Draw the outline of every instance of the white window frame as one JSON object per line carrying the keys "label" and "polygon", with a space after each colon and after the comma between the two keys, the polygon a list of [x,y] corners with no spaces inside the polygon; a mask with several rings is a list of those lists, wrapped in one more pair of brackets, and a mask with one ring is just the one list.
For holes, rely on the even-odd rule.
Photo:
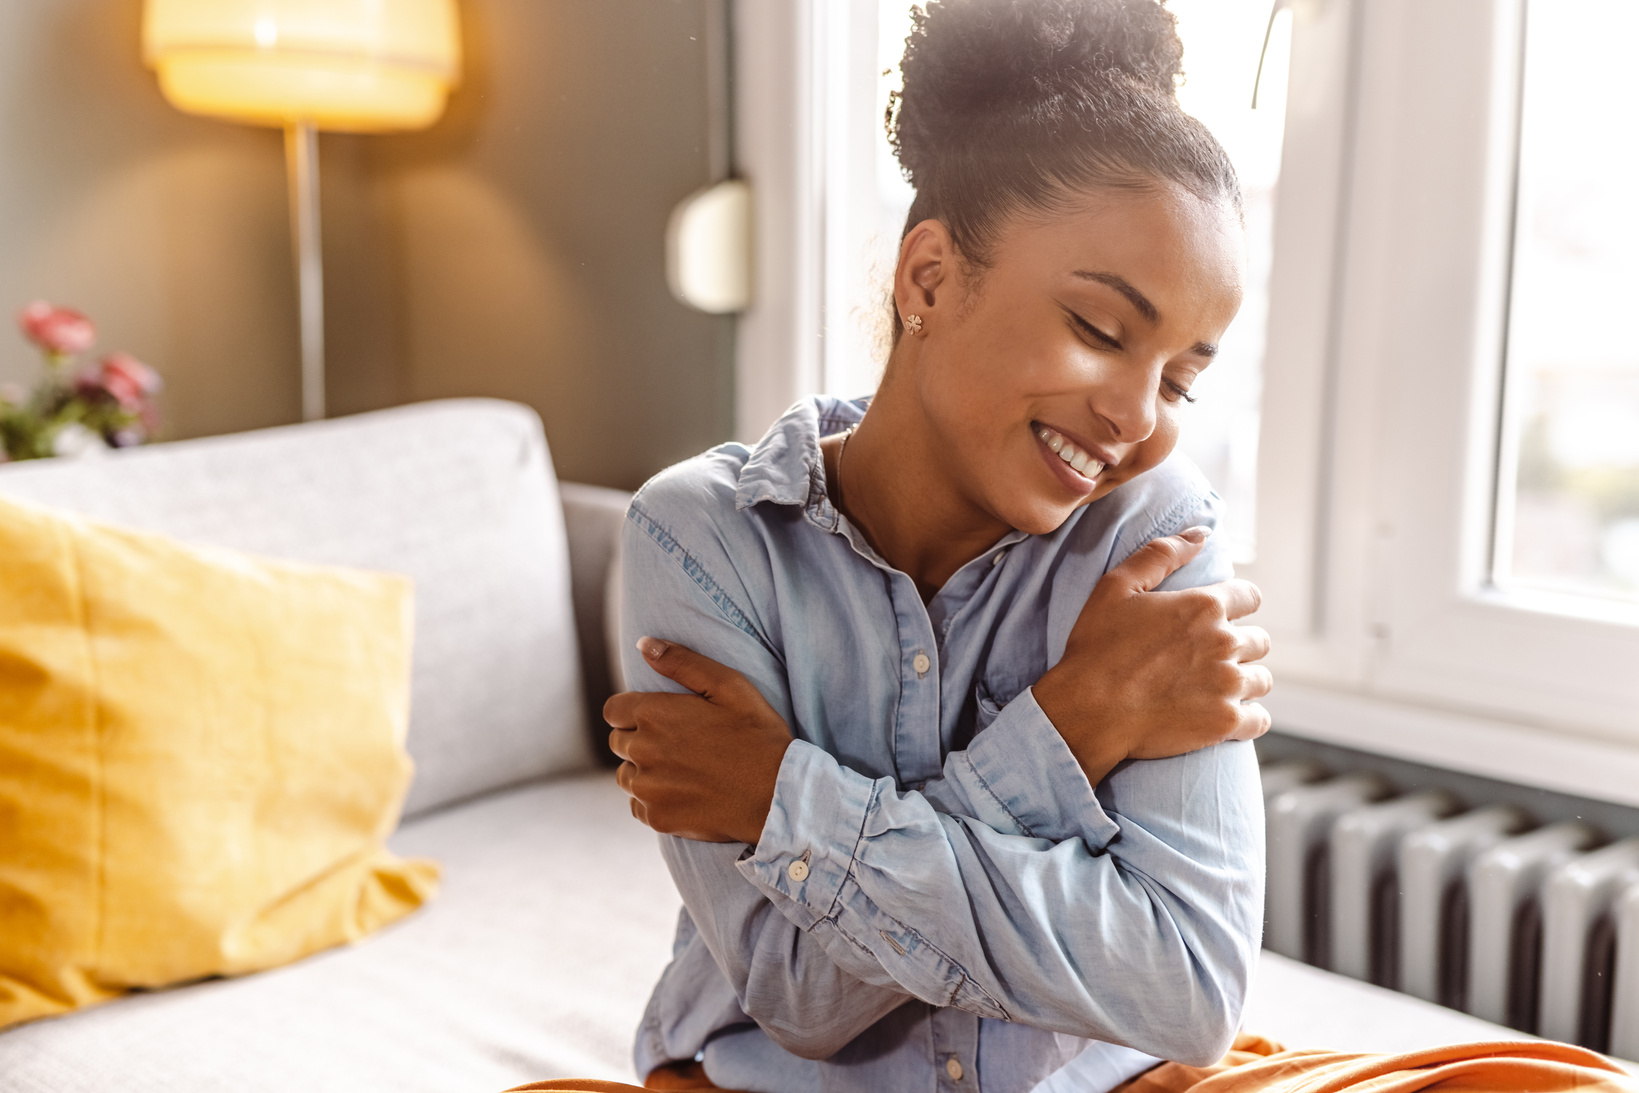
{"label": "white window frame", "polygon": [[1322,0],[1298,7],[1295,35],[1307,33],[1319,74],[1294,67],[1282,188],[1304,151],[1302,79],[1318,80],[1316,103],[1342,138],[1324,352],[1311,307],[1318,289],[1289,282],[1305,271],[1302,237],[1320,229],[1296,195],[1277,212],[1277,269],[1259,483],[1259,558],[1249,575],[1267,591],[1278,689],[1270,704],[1281,729],[1518,781],[1639,804],[1639,628],[1591,599],[1580,615],[1564,613],[1568,600],[1497,589],[1490,583],[1511,242],[1523,11],[1521,0]]}
{"label": "white window frame", "polygon": [[797,398],[829,388],[841,354],[858,351],[858,317],[851,312],[865,298],[869,272],[862,259],[874,229],[875,173],[874,140],[882,119],[877,115],[877,0],[744,0],[734,5],[736,172],[752,181],[754,211],[753,301],[737,325],[735,437],[753,443]]}
{"label": "white window frame", "polygon": [[[1639,626],[1544,611],[1545,603],[1489,586],[1519,100],[1521,0],[1295,0],[1286,129],[1277,205],[1257,489],[1257,559],[1242,572],[1263,587],[1266,605],[1256,620],[1274,633],[1277,690],[1268,703],[1282,731],[1519,782],[1639,805]],[[757,302],[740,323],[738,426],[743,439],[753,439],[790,401],[824,382],[826,259],[844,261],[846,203],[825,200],[851,185],[827,151],[846,129],[824,111],[861,98],[824,87],[823,51],[858,38],[823,0],[758,0],[737,5],[737,96],[742,166],[757,192]],[[837,0],[856,19],[869,19],[870,0]]]}

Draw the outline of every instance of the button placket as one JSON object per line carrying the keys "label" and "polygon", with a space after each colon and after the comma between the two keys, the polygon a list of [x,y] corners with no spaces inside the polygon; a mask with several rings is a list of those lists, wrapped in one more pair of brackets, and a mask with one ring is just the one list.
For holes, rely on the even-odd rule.
{"label": "button placket", "polygon": [[977,1056],[980,1019],[977,1015],[953,1008],[940,1008],[932,1013],[932,1045],[939,1088],[944,1089],[969,1089],[979,1086],[979,1077],[975,1067]]}
{"label": "button placket", "polygon": [[901,785],[908,785],[938,775],[943,763],[940,729],[941,693],[936,683],[935,664],[929,651],[937,647],[937,637],[931,617],[913,582],[902,573],[894,572],[889,585],[898,628],[901,693],[893,727],[893,756],[895,773]]}

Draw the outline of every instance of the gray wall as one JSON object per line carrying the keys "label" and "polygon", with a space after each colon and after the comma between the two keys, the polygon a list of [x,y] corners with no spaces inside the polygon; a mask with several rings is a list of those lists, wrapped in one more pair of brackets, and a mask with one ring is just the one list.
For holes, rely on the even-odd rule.
{"label": "gray wall", "polygon": [[[331,407],[336,414],[454,395],[490,395],[526,401],[542,414],[563,477],[632,487],[655,470],[727,437],[732,415],[732,320],[696,314],[671,300],[664,285],[662,238],[674,202],[707,181],[703,0],[462,0],[469,75],[439,125],[419,135],[322,137]],[[277,132],[181,115],[166,104],[138,55],[139,0],[7,0],[0,8],[0,312],[39,296],[80,307],[100,323],[102,349],[127,348],[165,374],[168,436],[180,438],[292,422],[298,411],[296,331],[281,139]],[[35,359],[9,326],[0,336],[0,380],[27,380]]]}

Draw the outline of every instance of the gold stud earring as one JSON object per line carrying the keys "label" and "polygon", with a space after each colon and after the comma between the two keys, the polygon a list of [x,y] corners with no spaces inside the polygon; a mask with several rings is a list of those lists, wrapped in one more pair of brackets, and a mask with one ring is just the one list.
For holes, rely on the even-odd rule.
{"label": "gold stud earring", "polygon": [[903,322],[904,326],[912,335],[916,335],[920,334],[923,326],[923,320],[921,316],[916,314],[909,314],[904,317]]}

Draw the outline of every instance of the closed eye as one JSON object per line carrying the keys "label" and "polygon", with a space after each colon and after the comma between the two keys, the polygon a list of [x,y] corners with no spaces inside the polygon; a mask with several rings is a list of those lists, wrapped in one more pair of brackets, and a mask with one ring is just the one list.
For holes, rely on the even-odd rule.
{"label": "closed eye", "polygon": [[1187,403],[1196,403],[1197,397],[1193,396],[1181,385],[1170,379],[1163,378],[1163,384],[1167,387],[1174,393],[1175,397],[1180,398]]}
{"label": "closed eye", "polygon": [[1118,351],[1123,348],[1120,342],[1095,326],[1073,311],[1066,309],[1066,313],[1072,323],[1084,337],[1090,339],[1101,347]]}

